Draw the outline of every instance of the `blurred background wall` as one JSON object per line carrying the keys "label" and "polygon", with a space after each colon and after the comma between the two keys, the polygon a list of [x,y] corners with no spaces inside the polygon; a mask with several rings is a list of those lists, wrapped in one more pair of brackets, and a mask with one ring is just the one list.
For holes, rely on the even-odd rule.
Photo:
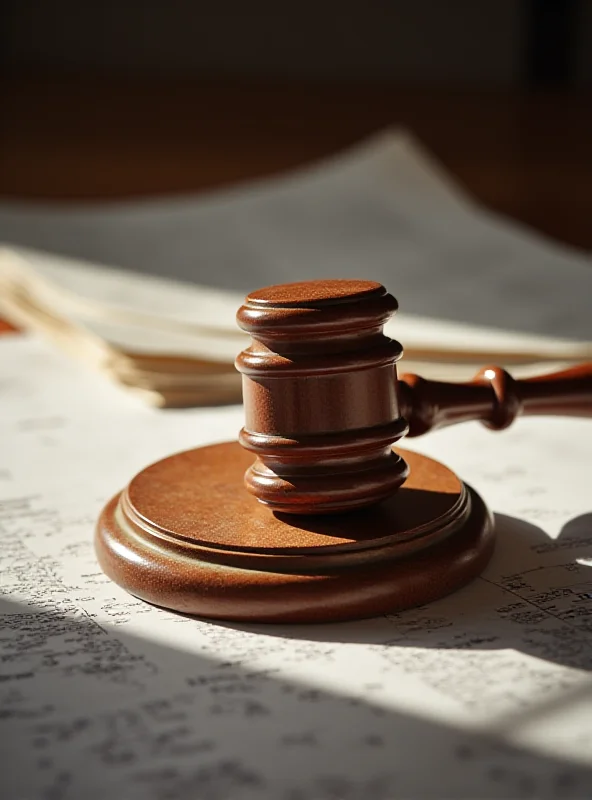
{"label": "blurred background wall", "polygon": [[587,0],[298,0],[206,0],[4,0],[1,6],[1,49],[4,66],[12,70],[52,69],[106,71],[171,76],[242,78],[376,80],[404,83],[469,87],[510,87],[554,84],[579,86],[592,84],[592,3]]}
{"label": "blurred background wall", "polygon": [[208,0],[0,0],[0,199],[90,200],[199,192],[283,172],[330,155],[388,127],[406,127],[482,204],[566,242],[592,250],[592,102],[592,0]]}

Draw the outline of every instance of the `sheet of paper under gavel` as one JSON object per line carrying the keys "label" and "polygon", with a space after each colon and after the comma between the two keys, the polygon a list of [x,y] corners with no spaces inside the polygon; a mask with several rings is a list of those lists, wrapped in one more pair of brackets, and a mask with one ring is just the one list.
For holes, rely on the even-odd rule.
{"label": "sheet of paper under gavel", "polygon": [[492,553],[495,533],[490,513],[477,493],[445,466],[421,455],[392,448],[406,435],[415,436],[444,425],[476,419],[499,431],[521,414],[592,415],[592,364],[525,381],[516,381],[504,370],[488,366],[469,384],[446,384],[408,375],[397,378],[396,363],[403,353],[399,343],[384,336],[383,326],[396,310],[397,302],[380,284],[368,281],[332,280],[274,286],[251,293],[238,312],[238,324],[251,335],[252,343],[236,360],[242,376],[246,422],[238,441],[199,448],[171,456],[144,469],[104,508],[96,529],[96,549],[101,566],[111,578],[134,595],[164,607],[209,618],[258,622],[322,622],[374,616],[425,603],[451,592],[480,573]]}

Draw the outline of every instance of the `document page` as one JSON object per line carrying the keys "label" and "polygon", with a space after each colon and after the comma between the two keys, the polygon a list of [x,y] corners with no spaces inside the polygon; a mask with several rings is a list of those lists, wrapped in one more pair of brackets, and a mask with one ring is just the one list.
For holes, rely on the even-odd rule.
{"label": "document page", "polygon": [[219,288],[241,295],[265,285],[319,278],[365,278],[380,281],[397,297],[402,313],[543,336],[592,341],[589,298],[592,294],[592,272],[589,255],[546,239],[532,230],[492,214],[471,199],[409,133],[390,129],[343,153],[288,174],[198,196],[86,205],[0,204],[0,242],[164,278],[210,287],[207,308],[198,312],[191,294],[180,300],[174,287],[155,293],[149,280],[144,290],[123,274],[109,285],[95,269],[65,271],[46,260],[42,274],[68,291],[127,314],[167,315],[177,322],[217,325]]}
{"label": "document page", "polygon": [[290,626],[244,625],[195,619],[159,609],[126,594],[103,575],[93,553],[93,530],[102,506],[147,464],[179,450],[235,438],[243,420],[242,407],[161,412],[142,406],[34,337],[6,336],[0,345],[0,796],[9,800],[179,800],[239,798],[286,800],[387,800],[394,798],[583,798],[592,796],[592,499],[591,487],[592,420],[537,418],[519,420],[507,432],[493,433],[473,422],[416,439],[408,445],[446,463],[479,492],[495,513],[498,537],[495,555],[483,575],[461,591],[427,606],[366,621],[330,625]]}

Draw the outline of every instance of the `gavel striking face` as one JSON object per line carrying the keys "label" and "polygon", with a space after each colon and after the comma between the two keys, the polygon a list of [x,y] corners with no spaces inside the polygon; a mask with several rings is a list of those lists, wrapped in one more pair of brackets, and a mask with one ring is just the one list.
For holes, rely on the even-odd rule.
{"label": "gavel striking face", "polygon": [[415,436],[442,425],[477,418],[496,430],[508,426],[518,413],[592,415],[592,370],[590,364],[528,381],[517,381],[497,367],[484,368],[470,384],[446,384],[395,372],[403,348],[384,335],[383,327],[398,305],[379,283],[352,280],[299,283],[262,289],[250,294],[238,313],[238,324],[251,335],[252,343],[236,360],[244,382],[245,425],[237,442],[228,442],[175,454],[145,468],[105,506],[97,525],[95,541],[98,559],[105,572],[127,591],[154,604],[203,617],[254,622],[325,622],[375,616],[430,602],[462,586],[482,571],[494,550],[494,520],[479,495],[443,464],[419,454],[391,449],[405,434]]}
{"label": "gavel striking face", "polygon": [[471,384],[461,385],[427,381],[413,375],[398,379],[396,365],[402,354],[402,345],[384,335],[383,326],[397,310],[397,301],[378,283],[368,281],[330,280],[274,286],[251,293],[237,314],[238,325],[252,336],[252,345],[240,354],[235,364],[242,374],[246,423],[239,436],[240,443],[257,457],[245,476],[246,488],[273,511],[295,514],[340,512],[371,505],[390,496],[403,484],[408,474],[406,462],[391,447],[406,434],[417,435],[442,425],[477,418],[495,430],[507,427],[519,413],[591,413],[592,378],[589,369],[581,368],[556,375],[554,381],[514,381],[508,373],[494,366],[482,369]]}

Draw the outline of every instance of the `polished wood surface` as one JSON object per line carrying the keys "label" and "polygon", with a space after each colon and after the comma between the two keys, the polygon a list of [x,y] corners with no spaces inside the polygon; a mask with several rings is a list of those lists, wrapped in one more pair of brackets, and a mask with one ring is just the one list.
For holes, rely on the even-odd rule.
{"label": "polished wood surface", "polygon": [[16,328],[9,323],[0,318],[0,335],[5,334],[12,333],[16,333]]}
{"label": "polished wood surface", "polygon": [[273,174],[328,156],[391,124],[411,130],[458,181],[487,206],[568,243],[592,250],[592,151],[592,104],[588,93],[527,94],[485,90],[463,91],[435,91],[376,85],[334,84],[206,83],[187,80],[133,80],[111,77],[41,75],[4,77],[0,85],[3,113],[0,128],[0,198],[63,200],[110,198],[199,191]]}
{"label": "polished wood surface", "polygon": [[383,335],[383,326],[397,309],[397,302],[381,284],[372,281],[324,280],[269,287],[251,293],[236,315],[239,326],[251,335],[251,346],[237,357],[236,366],[242,374],[245,423],[239,438],[242,445],[257,457],[244,476],[247,489],[274,511],[303,514],[343,511],[370,505],[393,494],[404,481],[408,473],[405,461],[392,452],[392,445],[406,433],[406,424],[399,411],[394,377],[395,365],[403,353],[400,344]]}
{"label": "polished wood surface", "polygon": [[586,363],[564,370],[541,375],[524,380],[516,380],[505,370],[496,366],[483,367],[471,382],[462,384],[426,380],[417,375],[410,374],[402,375],[398,385],[399,400],[402,413],[409,425],[409,436],[418,436],[434,429],[471,420],[480,421],[493,430],[502,430],[510,425],[520,415],[592,416],[592,363]]}
{"label": "polished wood surface", "polygon": [[282,515],[273,513],[242,488],[242,476],[252,457],[236,443],[226,443],[175,455],[143,470],[103,511],[96,529],[95,545],[100,565],[107,575],[132,594],[154,604],[205,617],[245,622],[297,623],[330,622],[375,616],[430,602],[463,586],[482,571],[494,550],[493,521],[481,499],[442,464],[412,452],[404,454],[411,467],[411,478],[395,496],[374,508],[327,516]]}

